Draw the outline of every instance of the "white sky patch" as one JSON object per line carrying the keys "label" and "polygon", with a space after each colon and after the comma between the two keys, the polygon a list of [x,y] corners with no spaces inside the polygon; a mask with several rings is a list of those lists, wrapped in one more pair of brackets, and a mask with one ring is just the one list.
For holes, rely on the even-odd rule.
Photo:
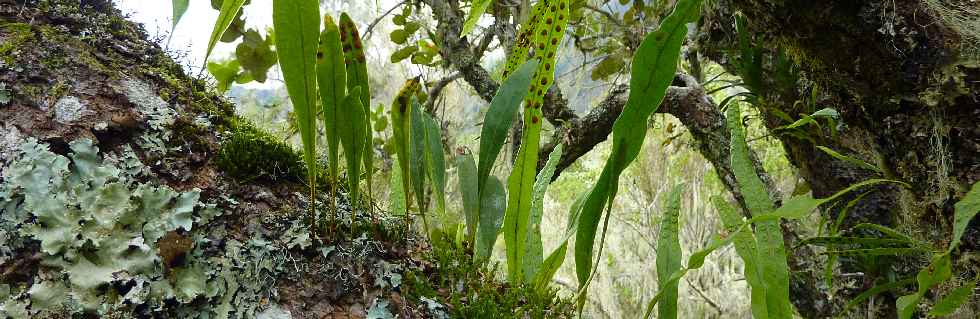
{"label": "white sky patch", "polygon": [[[171,36],[169,44],[169,49],[187,52],[186,60],[182,61],[197,68],[204,65],[203,60],[214,24],[218,16],[218,11],[211,8],[209,0],[189,0],[189,7]],[[144,0],[114,0],[115,5],[134,22],[142,23],[151,37],[158,35],[165,35],[170,32],[172,25],[172,12],[171,1],[161,0],[148,1]],[[252,0],[250,4],[244,7],[244,18],[246,22],[247,28],[256,28],[263,32],[271,23],[271,16],[272,0]],[[236,43],[225,43],[218,41],[212,54],[212,58],[222,58],[234,53]]]}
{"label": "white sky patch", "polygon": [[[190,67],[189,74],[197,74],[205,64],[203,60],[214,24],[218,16],[218,10],[211,8],[209,0],[190,0],[188,9],[171,35],[172,20],[172,2],[165,0],[113,0],[116,6],[132,21],[142,24],[151,38],[163,38],[163,45],[167,45],[168,51],[177,52],[178,62]],[[272,26],[272,0],[252,0],[244,9],[244,18],[246,22],[246,29],[251,28],[257,29],[264,34],[266,29]],[[335,13],[342,10],[360,11],[365,9],[363,1],[370,1],[370,5],[377,12],[381,8],[390,8],[400,2],[396,0],[345,0],[343,1],[327,1],[323,13]],[[224,59],[234,54],[235,47],[239,41],[230,44],[218,41],[211,55],[211,60]],[[282,85],[281,76],[277,67],[270,70],[269,79],[266,83],[252,82],[244,85],[245,87],[266,88]],[[377,37],[387,39],[387,32],[380,32]],[[383,12],[379,11],[375,14],[371,14],[372,20]],[[389,52],[383,52],[380,56],[387,58]],[[369,22],[363,22],[362,28]],[[390,21],[391,16],[384,18]],[[167,37],[170,33],[169,44]]]}

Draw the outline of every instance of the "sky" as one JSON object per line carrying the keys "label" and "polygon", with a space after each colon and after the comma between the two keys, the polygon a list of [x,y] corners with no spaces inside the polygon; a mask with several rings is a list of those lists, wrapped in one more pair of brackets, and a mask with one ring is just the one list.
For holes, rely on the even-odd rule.
{"label": "sky", "polygon": [[[172,34],[168,48],[180,51],[186,51],[187,55],[182,62],[194,66],[204,66],[203,61],[211,31],[218,16],[218,11],[211,8],[209,0],[190,0],[188,9]],[[170,33],[172,25],[172,12],[171,1],[161,0],[113,0],[117,7],[133,21],[143,24],[151,38]],[[244,16],[247,26],[263,30],[271,24],[271,16],[272,0],[252,0],[250,4],[246,6]],[[219,42],[211,55],[215,57],[224,57],[234,52],[235,44]]]}

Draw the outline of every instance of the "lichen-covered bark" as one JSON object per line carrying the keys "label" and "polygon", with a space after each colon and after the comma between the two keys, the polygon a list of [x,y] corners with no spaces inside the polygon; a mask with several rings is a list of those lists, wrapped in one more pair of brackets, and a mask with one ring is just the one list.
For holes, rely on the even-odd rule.
{"label": "lichen-covered bark", "polygon": [[[233,105],[209,90],[206,82],[188,77],[139,26],[125,20],[109,1],[36,0],[0,3],[0,216],[0,317],[63,317],[67,314],[98,316],[187,318],[192,317],[250,317],[288,313],[292,318],[363,317],[376,305],[401,317],[433,316],[435,310],[419,305],[419,296],[437,298],[441,295],[418,292],[409,300],[399,294],[411,292],[400,285],[401,276],[413,271],[423,280],[437,269],[417,261],[429,249],[405,230],[400,218],[373,223],[339,197],[338,218],[344,222],[357,213],[357,225],[327,223],[334,233],[313,239],[308,226],[303,167],[296,151],[235,116]],[[79,217],[76,224],[61,224],[61,220]],[[37,198],[51,198],[42,208]]]}

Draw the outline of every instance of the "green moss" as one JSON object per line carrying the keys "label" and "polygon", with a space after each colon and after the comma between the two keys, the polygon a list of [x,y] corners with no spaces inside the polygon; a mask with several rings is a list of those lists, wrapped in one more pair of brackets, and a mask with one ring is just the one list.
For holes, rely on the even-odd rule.
{"label": "green moss", "polygon": [[573,317],[573,303],[558,297],[556,288],[542,291],[526,286],[511,286],[495,281],[496,267],[474,263],[471,252],[457,248],[452,238],[444,233],[440,233],[434,236],[432,254],[428,257],[434,266],[432,273],[426,274],[406,271],[404,278],[407,299],[423,303],[423,298],[432,299],[449,306],[448,312],[451,318],[564,318]]}
{"label": "green moss", "polygon": [[261,131],[245,119],[234,119],[230,126],[231,134],[222,144],[216,159],[217,166],[229,176],[240,181],[278,181],[282,180],[295,181],[302,181],[305,174],[305,169],[300,154],[287,144],[268,133]]}
{"label": "green moss", "polygon": [[0,24],[0,28],[6,35],[4,41],[0,45],[0,59],[6,64],[10,65],[14,64],[14,54],[11,53],[25,43],[33,40],[35,36],[29,24],[23,23],[6,23]]}

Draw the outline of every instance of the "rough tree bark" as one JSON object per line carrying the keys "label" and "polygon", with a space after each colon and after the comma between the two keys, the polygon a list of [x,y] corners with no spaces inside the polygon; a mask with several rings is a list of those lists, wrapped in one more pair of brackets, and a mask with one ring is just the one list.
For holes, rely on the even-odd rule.
{"label": "rough tree bark", "polygon": [[[363,211],[357,210],[358,228],[366,231],[361,239],[341,221],[333,234],[311,239],[306,218],[310,203],[303,180],[305,173],[300,156],[285,144],[235,116],[233,105],[209,89],[207,82],[189,77],[139,26],[126,20],[110,1],[0,1],[0,186],[0,274],[0,312],[16,317],[72,317],[59,312],[60,305],[86,299],[89,315],[153,318],[198,317],[238,317],[347,318],[364,317],[378,296],[385,300],[388,310],[403,318],[426,317],[426,308],[405,297],[408,278],[399,291],[393,277],[412,271],[423,281],[433,268],[412,254],[426,249],[396,221],[373,224]],[[179,192],[196,203],[186,217],[189,225],[171,230],[158,241],[146,242],[138,229],[127,251],[145,247],[150,266],[142,270],[114,268],[115,258],[97,258],[101,247],[80,246],[81,256],[39,251],[38,241],[27,238],[31,227],[55,227],[26,217],[37,212],[23,203],[27,185],[4,179],[18,174],[11,165],[26,156],[38,156],[20,149],[35,139],[50,157],[71,159],[81,153],[75,143],[90,141],[97,150],[88,160],[110,168],[125,163],[139,169],[132,173],[99,167],[93,168],[117,181],[127,181],[120,189],[127,200],[99,202],[100,207],[124,205],[118,214],[131,214],[142,196]],[[115,231],[126,234],[134,231],[108,218],[77,222],[83,227],[113,226]],[[169,198],[155,206],[146,206],[146,216],[125,216],[155,220],[171,204]],[[351,208],[344,198],[338,198],[338,220],[350,220]],[[37,175],[40,183],[69,183],[75,177]],[[64,166],[73,173],[85,169],[80,159]],[[318,198],[319,213],[329,216],[324,198]],[[86,209],[68,206],[64,216]],[[94,181],[76,190],[104,185]],[[69,192],[58,201],[75,200]],[[70,205],[90,205],[92,198]],[[94,279],[98,285],[79,285]]]}
{"label": "rough tree bark", "polygon": [[[733,18],[738,11],[747,18],[752,44],[763,48],[767,61],[775,61],[778,52],[788,55],[797,72],[789,83],[772,62],[763,64],[758,108],[769,131],[791,123],[786,118],[828,107],[839,111],[844,125],[840,132],[821,131],[807,137],[776,133],[792,161],[817,197],[826,197],[856,182],[880,176],[913,184],[909,191],[893,186],[881,187],[858,203],[845,220],[844,227],[864,222],[894,226],[942,247],[948,239],[953,205],[980,176],[980,66],[980,62],[962,55],[970,38],[956,32],[934,7],[921,0],[895,1],[720,0],[707,2],[697,39],[689,45],[732,73],[740,75],[737,35]],[[703,93],[699,85],[679,74],[659,111],[677,116],[697,140],[701,153],[713,164],[727,187],[737,199],[741,198],[727,164],[728,136],[720,111]],[[553,85],[543,107],[546,117],[553,123],[568,122],[541,151],[546,155],[557,141],[567,143],[558,172],[606,139],[625,102],[628,87],[616,87],[584,117],[570,113],[558,87]],[[486,101],[492,97],[496,84],[469,53],[473,51],[467,39],[458,38],[462,14],[455,1],[423,0],[433,8],[440,38],[447,39],[440,53]],[[832,316],[856,289],[830,296],[827,287],[819,287],[819,262],[810,251],[797,251],[791,258],[794,303],[804,318]],[[883,176],[835,158],[815,148],[818,144],[874,164],[885,170]],[[961,252],[975,252],[980,246],[980,223],[974,221],[965,235]],[[906,276],[923,265],[916,260],[907,260],[894,267]],[[790,248],[797,234],[791,225],[783,225]],[[979,271],[964,260],[956,267],[971,274]],[[864,289],[880,274],[869,273],[862,280]],[[885,302],[884,316],[893,315],[892,302]],[[844,270],[854,269],[853,260],[841,260]],[[948,1],[939,4],[969,6],[968,1]],[[513,23],[504,14],[494,24]],[[839,210],[830,209],[824,214],[833,219]],[[802,104],[812,95],[818,100]]]}

